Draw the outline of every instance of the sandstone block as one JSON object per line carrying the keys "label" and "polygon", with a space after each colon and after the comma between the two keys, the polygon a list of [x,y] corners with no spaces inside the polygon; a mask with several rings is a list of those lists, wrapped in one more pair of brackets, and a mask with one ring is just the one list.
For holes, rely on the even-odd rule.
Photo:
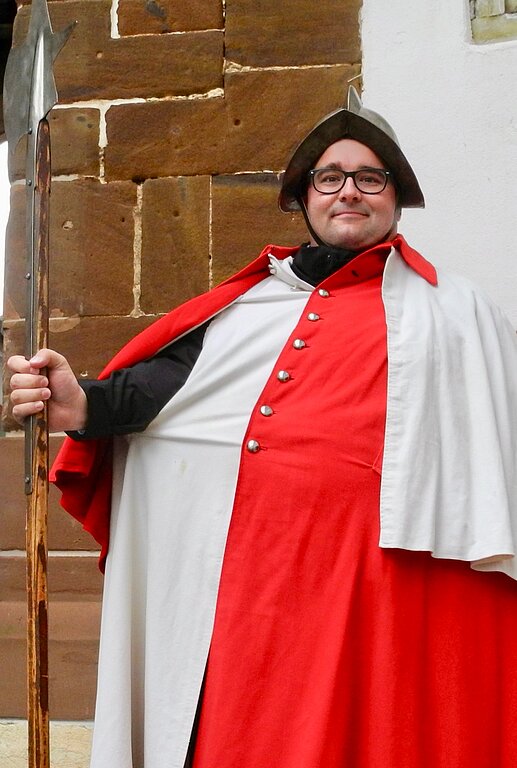
{"label": "sandstone block", "polygon": [[279,184],[276,174],[245,174],[215,177],[213,183],[213,227],[212,234],[213,250],[212,269],[214,284],[220,282],[258,256],[266,244],[273,243],[280,245],[296,245],[308,237],[301,215],[280,213],[277,203]]}
{"label": "sandstone block", "polygon": [[94,715],[101,609],[100,601],[76,602],[60,602],[52,601],[49,605],[49,707],[54,720],[92,720]]}
{"label": "sandstone block", "polygon": [[109,179],[147,178],[161,176],[200,175],[249,171],[277,171],[283,168],[292,150],[311,127],[324,115],[344,103],[347,81],[358,74],[358,66],[338,65],[333,67],[228,73],[225,77],[225,98],[120,105],[111,107],[107,113],[108,145],[105,152],[106,174]]}
{"label": "sandstone block", "polygon": [[[99,176],[99,109],[81,108],[54,108],[49,115],[49,120],[51,136],[52,172],[54,176],[72,174]],[[19,142],[10,173],[11,180],[25,178],[26,138]]]}
{"label": "sandstone block", "polygon": [[179,177],[147,180],[143,188],[143,224],[141,290],[141,309],[146,312],[164,312],[184,301],[208,289],[210,182],[209,177]]}
{"label": "sandstone block", "polygon": [[124,0],[120,0],[118,8],[118,28],[120,35],[156,34],[183,31],[189,31],[213,29],[221,29],[223,25],[221,0],[192,0],[188,4],[179,0]]}
{"label": "sandstone block", "polygon": [[[204,93],[222,86],[223,46],[223,36],[221,31],[207,31],[181,34],[121,38],[112,42],[100,56],[101,65],[94,83],[96,98],[117,98],[185,96],[192,94]],[[74,85],[71,80],[69,92],[73,93]],[[83,98],[79,90],[74,99]],[[80,75],[76,72],[76,78],[80,83]]]}
{"label": "sandstone block", "polygon": [[252,171],[278,171],[284,168],[293,150],[310,129],[326,114],[343,105],[347,88],[347,81],[358,74],[359,66],[338,65],[328,68],[316,68],[230,73],[226,75],[226,92],[229,160],[227,172]]}
{"label": "sandstone block", "polygon": [[113,106],[106,114],[108,143],[105,151],[105,172],[108,179],[145,179],[150,177],[210,174],[215,169],[223,167],[226,153],[226,128],[225,105],[223,98],[199,99]]}
{"label": "sandstone block", "polygon": [[[100,613],[100,602],[72,603],[55,603],[51,601],[49,605],[49,706],[51,720],[93,719],[94,706]],[[0,608],[0,674],[2,681],[0,688],[0,718],[26,718],[26,601],[1,603]]]}
{"label": "sandstone block", "polygon": [[[48,561],[48,576],[49,598],[54,602],[83,602],[100,601],[102,592],[103,577],[99,569],[96,556],[77,557],[69,556],[54,556],[50,553]],[[8,556],[0,556],[0,602],[21,602],[25,601],[26,583],[26,557]]]}
{"label": "sandstone block", "polygon": [[[0,439],[0,476],[4,479],[0,493],[0,516],[2,523],[0,530],[0,550],[25,550],[25,540],[26,498],[23,485],[24,459],[24,438],[22,432]],[[95,550],[99,548],[91,535],[83,531],[81,525],[62,509],[59,504],[59,492],[52,484],[49,489],[49,509],[48,542],[49,550]],[[52,463],[63,438],[56,435],[50,437],[50,462]]]}
{"label": "sandstone block", "polygon": [[[102,577],[96,566],[96,558],[50,558],[48,571],[49,585],[49,668],[50,710],[52,719],[90,719],[93,715],[101,604]],[[26,625],[27,607],[25,583],[25,558],[0,557],[0,674],[2,681],[0,688],[0,717],[22,717],[26,715]]]}
{"label": "sandstone block", "polygon": [[0,602],[0,674],[2,681],[0,688],[0,717],[5,718],[27,717],[27,648],[26,643],[27,603],[25,599],[17,602]]}
{"label": "sandstone block", "polygon": [[227,61],[247,66],[292,66],[349,62],[354,63],[360,60],[359,14],[362,3],[358,0],[326,0],[316,3],[312,0],[263,0],[259,3],[249,0],[226,0],[226,19],[225,48]]}
{"label": "sandstone block", "polygon": [[[133,211],[136,201],[136,187],[129,182],[106,184],[87,179],[53,183],[52,190],[50,233],[50,316],[128,314],[133,310],[133,254],[134,222]],[[6,242],[6,318],[23,317],[25,312],[25,191],[23,186],[14,186],[11,190],[11,209]]]}

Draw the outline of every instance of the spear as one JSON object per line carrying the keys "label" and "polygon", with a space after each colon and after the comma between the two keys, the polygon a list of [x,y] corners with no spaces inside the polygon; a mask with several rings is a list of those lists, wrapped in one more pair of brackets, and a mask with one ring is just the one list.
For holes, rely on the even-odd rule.
{"label": "spear", "polygon": [[[5,70],[3,99],[5,132],[8,140],[10,165],[19,140],[27,134],[26,179],[27,306],[25,322],[26,332],[26,355],[29,360],[39,348],[48,346],[48,290],[50,182],[51,174],[49,123],[45,117],[58,100],[52,68],[53,62],[72,31],[75,21],[59,33],[53,33],[46,0],[33,0],[27,37],[22,44],[11,50]],[[25,425],[25,490],[27,497],[27,520],[26,529],[28,606],[27,653],[28,685],[28,768],[49,768],[48,654],[47,587],[48,445],[47,408],[42,414],[28,419]]]}

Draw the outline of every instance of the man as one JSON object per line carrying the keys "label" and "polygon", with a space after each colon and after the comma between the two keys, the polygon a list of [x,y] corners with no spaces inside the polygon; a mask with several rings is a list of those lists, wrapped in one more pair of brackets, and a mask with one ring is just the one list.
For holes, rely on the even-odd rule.
{"label": "man", "polygon": [[[517,576],[516,338],[501,314],[463,280],[439,273],[396,233],[401,207],[424,205],[419,184],[388,123],[364,107],[351,88],[348,107],[326,117],[298,147],[287,168],[280,195],[282,210],[302,209],[312,242],[297,249],[268,246],[258,260],[205,296],[190,301],[133,340],[102,373],[102,381],[79,386],[62,356],[43,350],[30,361],[11,359],[14,413],[20,420],[49,401],[53,429],[75,430],[53,467],[65,507],[98,537],[107,560],[92,768],[182,768],[186,760],[196,768],[465,768],[510,768],[517,761],[517,586],[507,575],[475,572],[467,565]],[[104,513],[112,491],[110,531]],[[47,364],[48,380],[38,373]]]}

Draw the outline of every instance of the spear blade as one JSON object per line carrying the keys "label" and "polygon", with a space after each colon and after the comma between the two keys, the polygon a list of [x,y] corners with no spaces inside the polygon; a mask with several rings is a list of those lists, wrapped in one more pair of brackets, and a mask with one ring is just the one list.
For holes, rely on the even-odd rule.
{"label": "spear blade", "polygon": [[63,30],[53,33],[46,0],[33,0],[27,36],[24,42],[10,51],[5,70],[3,95],[5,131],[9,146],[9,153],[11,158],[20,139],[36,127],[57,102],[58,97],[52,65],[75,26],[74,21]]}

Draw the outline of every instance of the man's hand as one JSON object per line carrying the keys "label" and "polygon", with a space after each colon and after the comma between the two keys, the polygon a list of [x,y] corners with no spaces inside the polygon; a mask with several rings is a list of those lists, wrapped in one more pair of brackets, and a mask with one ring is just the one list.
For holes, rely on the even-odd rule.
{"label": "man's hand", "polygon": [[[13,416],[21,424],[27,416],[43,411],[44,401],[49,401],[49,430],[52,432],[65,430],[69,431],[84,429],[87,417],[87,404],[86,397],[66,359],[56,351],[42,348],[29,362],[23,356],[13,356],[7,361],[7,366],[13,373],[11,380],[11,399]],[[47,367],[47,376],[43,376],[39,371]]]}

